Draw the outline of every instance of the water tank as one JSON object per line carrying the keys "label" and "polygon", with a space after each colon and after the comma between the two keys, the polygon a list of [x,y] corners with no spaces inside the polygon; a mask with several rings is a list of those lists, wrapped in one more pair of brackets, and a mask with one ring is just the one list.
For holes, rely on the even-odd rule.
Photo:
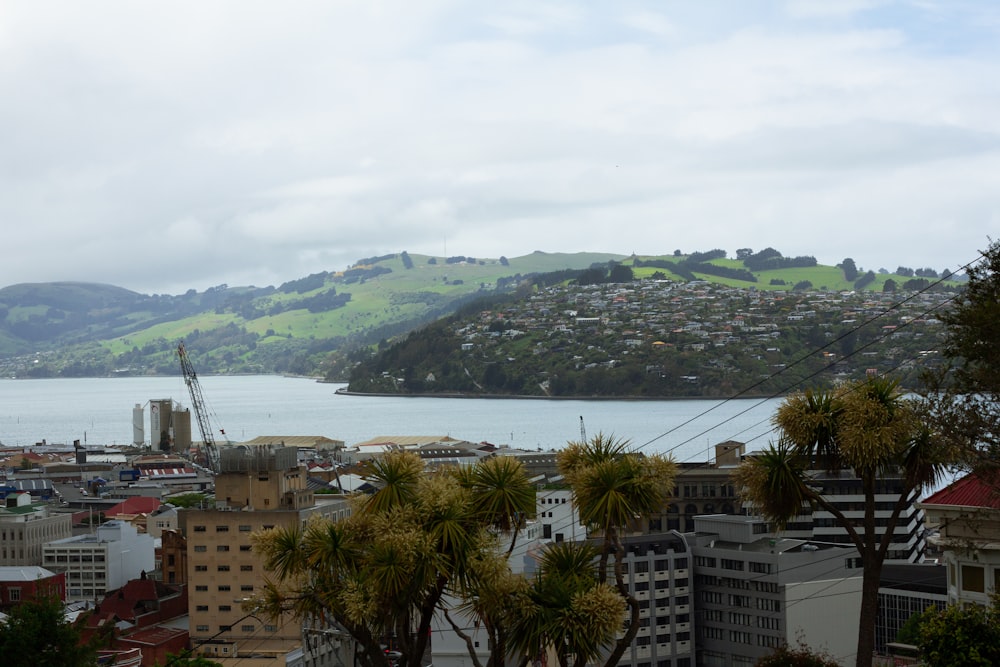
{"label": "water tank", "polygon": [[176,452],[187,452],[192,447],[191,418],[191,412],[188,410],[175,410],[172,417],[173,431],[173,450]]}

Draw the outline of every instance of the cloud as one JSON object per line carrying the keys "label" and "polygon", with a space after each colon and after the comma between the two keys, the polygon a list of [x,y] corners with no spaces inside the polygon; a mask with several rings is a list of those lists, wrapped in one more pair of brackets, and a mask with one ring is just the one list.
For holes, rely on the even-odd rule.
{"label": "cloud", "polygon": [[563,2],[517,2],[480,8],[444,0],[420,3],[302,2],[282,9],[265,2],[182,3],[163,6],[118,2],[3,5],[0,12],[0,127],[4,127],[0,166],[0,215],[7,229],[0,284],[63,279],[107,282],[153,294],[221,284],[275,284],[317,271],[342,269],[360,257],[401,251],[511,257],[535,251],[663,252],[774,246],[787,255],[813,254],[826,264],[851,256],[862,266],[959,266],[982,248],[997,227],[996,184],[1000,124],[998,11],[973,3],[765,2],[720,6],[710,3],[591,5]]}

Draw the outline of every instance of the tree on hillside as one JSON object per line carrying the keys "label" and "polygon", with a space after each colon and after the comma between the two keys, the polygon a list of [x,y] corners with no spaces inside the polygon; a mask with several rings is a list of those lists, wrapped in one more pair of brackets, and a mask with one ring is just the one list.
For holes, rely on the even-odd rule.
{"label": "tree on hillside", "polygon": [[[599,434],[585,442],[571,442],[557,454],[557,465],[572,490],[573,500],[581,521],[597,532],[602,540],[599,558],[598,583],[611,583],[628,606],[628,619],[623,633],[604,663],[605,667],[615,666],[637,634],[640,626],[640,605],[624,582],[623,560],[625,555],[623,539],[628,531],[636,528],[636,522],[662,511],[673,493],[676,465],[670,458],[659,455],[644,455],[630,449],[628,441]],[[612,582],[608,582],[610,563]]]}
{"label": "tree on hillside", "polygon": [[[778,443],[747,459],[736,471],[736,481],[744,501],[759,514],[781,526],[810,506],[829,512],[858,550],[862,565],[862,594],[856,664],[860,667],[871,667],[874,647],[880,573],[900,514],[920,490],[937,481],[956,457],[955,450],[929,430],[921,402],[904,398],[895,379],[872,378],[824,390],[807,390],[790,395],[778,408],[773,421],[782,433]],[[850,470],[861,480],[864,511],[862,517],[849,517],[821,494],[808,473],[808,469],[832,471]],[[888,470],[901,472],[900,493],[882,527],[876,519],[876,493],[879,477]]]}
{"label": "tree on hillside", "polygon": [[1000,448],[1000,346],[996,345],[1000,337],[1000,242],[993,242],[982,254],[982,260],[967,270],[968,279],[961,297],[955,301],[952,308],[941,316],[947,328],[943,351],[951,365],[938,373],[929,373],[924,376],[927,386],[926,397],[934,406],[934,414],[940,429],[958,444],[968,449],[971,466],[995,465]]}
{"label": "tree on hillside", "polygon": [[24,601],[11,609],[6,622],[0,623],[0,654],[6,667],[89,667],[96,664],[96,647],[91,644],[80,644],[80,631],[65,619],[62,602],[55,597]]}
{"label": "tree on hillside", "polygon": [[[468,600],[473,593],[485,601],[500,599],[502,587],[514,585],[509,578],[503,583],[500,576],[507,567],[498,535],[511,531],[535,511],[534,492],[520,464],[500,457],[477,462],[474,471],[460,473],[450,469],[432,473],[425,471],[422,460],[412,452],[394,452],[373,460],[368,470],[379,491],[360,500],[350,518],[339,522],[316,518],[305,526],[270,530],[254,536],[254,548],[262,554],[266,568],[275,576],[263,595],[253,600],[252,607],[273,618],[289,610],[299,619],[334,621],[347,631],[359,645],[358,663],[367,667],[390,667],[380,645],[384,636],[394,633],[401,655],[399,667],[418,667],[429,642],[432,618],[439,609],[448,609],[451,598]],[[471,611],[485,611],[476,619],[487,624],[491,643],[491,664],[502,665],[506,617],[504,610],[488,604],[470,604]]]}
{"label": "tree on hillside", "polygon": [[859,272],[857,266],[852,258],[846,258],[837,266],[842,269],[844,273],[845,281],[852,282],[856,280]]}

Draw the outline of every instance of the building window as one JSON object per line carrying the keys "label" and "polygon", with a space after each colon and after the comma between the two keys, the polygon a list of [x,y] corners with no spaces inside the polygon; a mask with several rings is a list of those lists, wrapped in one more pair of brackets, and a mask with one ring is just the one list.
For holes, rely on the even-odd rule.
{"label": "building window", "polygon": [[21,589],[18,587],[12,587],[8,589],[9,601],[12,602],[17,602],[21,600]]}
{"label": "building window", "polygon": [[243,592],[251,592],[255,589],[254,588],[252,584],[242,584],[239,589]]}
{"label": "building window", "polygon": [[251,532],[252,528],[250,525],[240,525],[239,527],[239,531],[242,532]]}
{"label": "building window", "polygon": [[962,565],[961,570],[962,590],[968,592],[981,593],[985,593],[984,568],[980,566]]}
{"label": "building window", "polygon": [[231,589],[230,585],[219,585],[218,588],[219,591],[222,592],[230,591]]}
{"label": "building window", "polygon": [[206,585],[197,585],[196,587],[196,591],[201,592],[207,592],[208,590],[208,586]]}
{"label": "building window", "polygon": [[206,526],[202,525],[195,525],[193,528],[194,532],[206,532]]}
{"label": "building window", "polygon": [[246,572],[253,571],[253,565],[241,565],[240,568],[241,571]]}
{"label": "building window", "polygon": [[222,572],[226,572],[230,571],[230,566],[228,565],[218,565],[217,567],[217,571]]}
{"label": "building window", "polygon": [[195,545],[194,547],[194,551],[199,553],[208,551],[207,550],[207,546],[205,545]]}
{"label": "building window", "polygon": [[232,608],[231,609],[231,605],[220,605],[219,607],[219,611],[222,612],[230,612]]}
{"label": "building window", "polygon": [[206,605],[197,605],[196,610],[196,611],[201,612],[207,612],[208,610],[208,606]]}
{"label": "building window", "polygon": [[251,551],[251,545],[240,545],[239,550],[239,551],[243,552],[247,552]]}
{"label": "building window", "polygon": [[750,562],[749,565],[749,571],[754,573],[769,574],[772,572],[772,567],[770,563]]}
{"label": "building window", "polygon": [[255,625],[251,624],[246,624],[241,626],[241,631],[247,633],[253,633],[255,630]]}
{"label": "building window", "polygon": [[209,626],[207,625],[197,625],[196,627],[196,631],[199,632],[208,632],[209,630]]}
{"label": "building window", "polygon": [[230,550],[229,545],[217,545],[217,551],[220,552],[227,552]]}
{"label": "building window", "polygon": [[696,566],[701,567],[707,567],[716,568],[716,560],[714,557],[700,556],[696,556],[695,560]]}
{"label": "building window", "polygon": [[195,567],[195,571],[200,572],[207,572],[209,566],[205,565],[196,565]]}
{"label": "building window", "polygon": [[278,628],[274,625],[266,624],[264,628],[266,632],[277,632]]}
{"label": "building window", "polygon": [[721,561],[721,568],[738,571],[744,571],[744,562],[740,560],[722,558]]}
{"label": "building window", "polygon": [[216,532],[219,533],[224,532],[228,532],[229,530],[229,526],[227,525],[217,525],[216,528]]}

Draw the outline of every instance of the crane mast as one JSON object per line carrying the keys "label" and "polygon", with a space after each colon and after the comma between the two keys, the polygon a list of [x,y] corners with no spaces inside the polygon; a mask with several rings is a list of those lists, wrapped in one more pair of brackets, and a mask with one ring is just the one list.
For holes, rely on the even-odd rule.
{"label": "crane mast", "polygon": [[178,347],[177,351],[181,366],[183,376],[191,397],[192,405],[206,451],[206,457],[209,469],[216,473],[220,470],[219,454],[211,427],[208,420],[208,415],[199,381],[182,342]]}

